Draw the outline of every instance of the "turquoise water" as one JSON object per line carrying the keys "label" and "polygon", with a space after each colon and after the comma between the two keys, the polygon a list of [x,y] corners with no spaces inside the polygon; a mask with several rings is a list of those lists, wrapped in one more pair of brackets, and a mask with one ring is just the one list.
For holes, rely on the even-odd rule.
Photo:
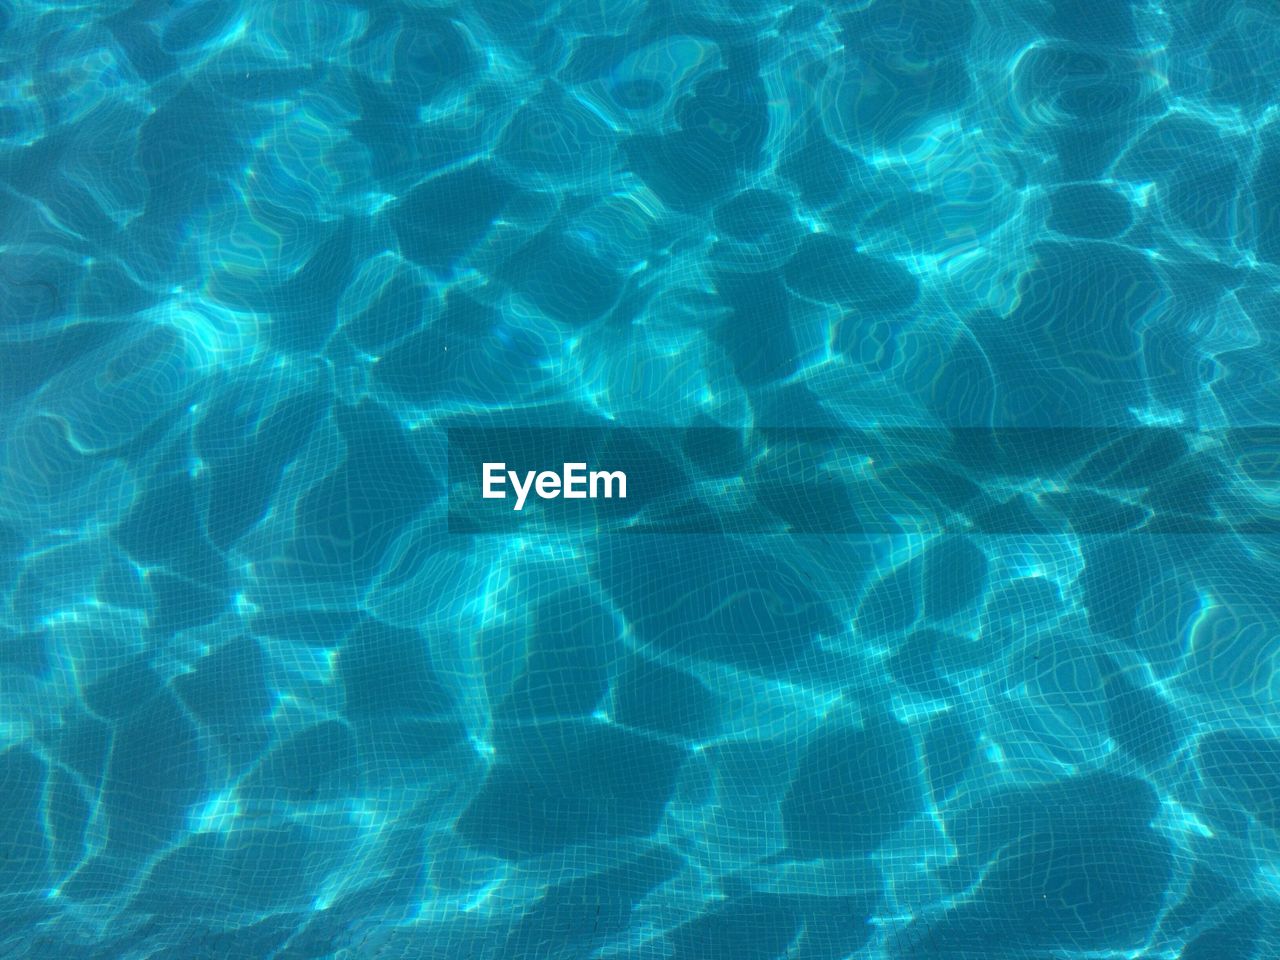
{"label": "turquoise water", "polygon": [[[888,0],[782,5],[756,0],[416,3],[319,1],[0,3],[0,957],[60,960],[419,960],[896,960],[1116,958],[1262,960],[1280,952],[1280,114],[1280,8],[1264,0]],[[466,472],[500,434],[526,459],[589,451],[633,463],[629,497],[589,513],[478,514]]]}

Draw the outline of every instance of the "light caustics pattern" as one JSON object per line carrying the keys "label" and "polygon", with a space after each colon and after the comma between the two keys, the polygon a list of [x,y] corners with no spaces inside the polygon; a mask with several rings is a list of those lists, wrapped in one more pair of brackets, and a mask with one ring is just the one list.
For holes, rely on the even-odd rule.
{"label": "light caustics pattern", "polygon": [[[39,960],[660,958],[664,960],[1267,959],[1280,951],[1280,540],[1214,504],[1274,521],[1280,494],[1280,326],[1280,8],[1263,0],[797,0],[613,0],[0,2],[0,957]],[[636,535],[585,528],[449,532],[447,431],[493,427],[830,428],[1165,430],[1200,439],[1158,502],[1204,521],[1199,533],[1137,532],[1104,519],[1145,498],[1119,473],[1093,479],[1087,528],[1033,524],[1073,480],[1051,442],[1003,489],[916,465],[954,523],[901,531]],[[703,524],[734,503],[788,518],[788,465],[821,466],[832,497],[872,464],[834,448],[747,464],[729,448],[671,451],[698,480]],[[999,531],[961,523],[974,488],[1011,517]],[[1263,439],[1240,450],[1214,441],[1236,428]]]}

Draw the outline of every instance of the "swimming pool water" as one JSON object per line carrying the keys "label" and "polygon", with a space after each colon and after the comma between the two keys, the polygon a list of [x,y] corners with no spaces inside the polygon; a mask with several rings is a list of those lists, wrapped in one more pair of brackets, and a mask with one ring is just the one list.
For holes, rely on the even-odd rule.
{"label": "swimming pool water", "polygon": [[[101,2],[0,2],[0,958],[441,960],[1246,959],[1280,955],[1280,542],[1276,538],[1280,433],[1280,8],[1265,0],[798,0]],[[632,498],[570,523],[550,511],[470,526],[450,460],[501,428],[544,453],[578,442],[636,463]]]}

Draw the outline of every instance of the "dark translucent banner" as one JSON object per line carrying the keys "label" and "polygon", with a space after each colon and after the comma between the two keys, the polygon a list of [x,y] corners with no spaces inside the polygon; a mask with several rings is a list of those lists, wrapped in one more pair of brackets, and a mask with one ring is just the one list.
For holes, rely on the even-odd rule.
{"label": "dark translucent banner", "polygon": [[1280,427],[1195,431],[1168,428],[1110,429],[893,428],[876,430],[674,428],[454,428],[449,428],[449,530],[457,533],[577,530],[662,533],[926,533],[1051,534],[1280,532]]}

